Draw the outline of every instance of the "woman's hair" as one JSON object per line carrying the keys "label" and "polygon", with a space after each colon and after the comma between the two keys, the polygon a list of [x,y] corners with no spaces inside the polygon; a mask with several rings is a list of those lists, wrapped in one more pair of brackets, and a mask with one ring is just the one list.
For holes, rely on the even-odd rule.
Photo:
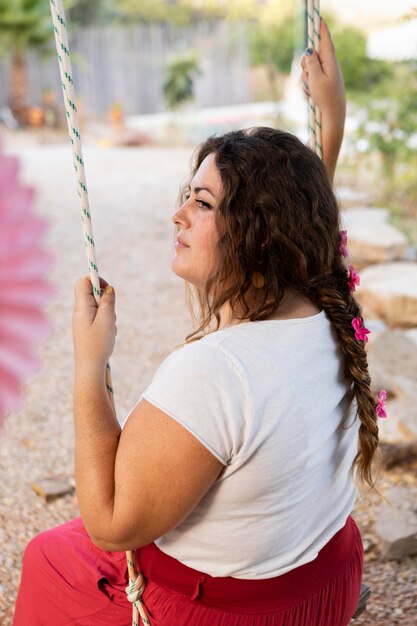
{"label": "woman's hair", "polygon": [[[271,128],[261,127],[247,130],[232,131],[220,137],[211,137],[202,144],[196,155],[193,176],[206,156],[213,153],[221,177],[223,190],[216,213],[217,226],[220,237],[218,245],[218,264],[204,289],[195,289],[199,307],[198,328],[186,337],[186,342],[194,341],[206,333],[214,320],[219,329],[221,306],[228,301],[235,312],[237,303],[243,312],[241,318],[253,321],[266,319],[275,313],[287,289],[291,289],[307,297],[325,312],[333,327],[344,358],[344,372],[351,385],[348,411],[352,401],[356,399],[357,415],[360,419],[359,448],[353,464],[360,482],[374,486],[373,468],[378,442],[378,430],[374,399],[371,390],[364,342],[356,340],[352,319],[361,316],[361,309],[350,291],[348,273],[340,251],[340,229],[339,208],[324,166],[320,158],[293,135]],[[256,290],[257,298],[248,299],[248,292],[253,294],[254,274],[263,275],[264,285]],[[188,301],[193,314],[192,292],[188,291]]]}

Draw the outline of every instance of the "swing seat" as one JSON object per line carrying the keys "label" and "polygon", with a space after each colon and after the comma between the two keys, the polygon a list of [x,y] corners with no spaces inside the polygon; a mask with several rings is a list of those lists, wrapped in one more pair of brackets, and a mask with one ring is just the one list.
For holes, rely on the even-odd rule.
{"label": "swing seat", "polygon": [[366,584],[362,584],[361,586],[360,595],[357,608],[353,616],[353,619],[355,619],[361,615],[366,609],[367,602],[371,594],[371,590]]}

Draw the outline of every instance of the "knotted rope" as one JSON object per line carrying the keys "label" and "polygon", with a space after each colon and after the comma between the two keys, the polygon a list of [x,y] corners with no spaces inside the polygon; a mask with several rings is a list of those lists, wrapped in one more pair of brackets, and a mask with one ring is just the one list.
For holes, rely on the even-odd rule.
{"label": "knotted rope", "polygon": [[129,584],[126,588],[127,599],[132,603],[133,614],[132,615],[132,626],[139,626],[139,614],[144,625],[149,626],[151,625],[142,599],[142,595],[145,588],[145,581],[143,575],[138,571],[134,552],[127,552],[127,559],[129,578]]}
{"label": "knotted rope", "polygon": [[[72,147],[73,163],[77,181],[77,190],[80,201],[81,215],[89,272],[95,299],[98,305],[101,294],[89,203],[88,196],[78,117],[68,41],[64,9],[62,0],[50,0],[50,5],[62,86],[69,136]],[[133,609],[132,626],[139,626],[139,613],[144,625],[149,626],[150,622],[143,604],[141,597],[145,584],[144,578],[137,568],[134,552],[128,550],[126,554],[130,583],[126,590],[128,599],[132,604]],[[107,363],[106,378],[106,384],[110,399],[114,407],[114,399],[111,381],[110,367]]]}
{"label": "knotted rope", "polygon": [[[308,47],[313,48],[319,55],[320,49],[320,0],[307,0],[307,41]],[[322,158],[321,120],[321,113],[318,107],[315,106],[310,96],[308,99],[309,121],[309,127],[311,147],[315,150],[318,155]]]}

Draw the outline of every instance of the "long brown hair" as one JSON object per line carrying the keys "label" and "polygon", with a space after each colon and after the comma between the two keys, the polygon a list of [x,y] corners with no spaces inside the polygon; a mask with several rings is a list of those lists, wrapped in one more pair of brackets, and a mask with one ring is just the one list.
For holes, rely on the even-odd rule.
{"label": "long brown hair", "polygon": [[[356,414],[360,421],[358,451],[353,464],[360,482],[374,486],[373,469],[378,443],[378,429],[374,398],[370,390],[370,380],[364,343],[356,339],[352,324],[353,317],[361,317],[361,308],[350,291],[348,273],[340,249],[340,218],[338,205],[323,164],[317,155],[291,134],[276,129],[260,127],[247,130],[233,131],[219,137],[211,137],[201,145],[196,155],[193,176],[207,156],[212,153],[221,176],[223,191],[216,214],[218,232],[222,233],[218,245],[218,267],[203,289],[188,291],[188,304],[200,326],[186,337],[186,342],[194,341],[205,335],[215,319],[215,331],[219,328],[221,307],[227,302],[243,311],[242,319],[254,321],[266,319],[275,313],[286,291],[291,289],[307,297],[325,312],[333,327],[343,355],[345,376],[350,382],[350,403],[356,401]],[[248,298],[256,272],[264,276],[264,286],[257,290],[256,302]],[[195,314],[193,297],[197,298],[199,315]]]}

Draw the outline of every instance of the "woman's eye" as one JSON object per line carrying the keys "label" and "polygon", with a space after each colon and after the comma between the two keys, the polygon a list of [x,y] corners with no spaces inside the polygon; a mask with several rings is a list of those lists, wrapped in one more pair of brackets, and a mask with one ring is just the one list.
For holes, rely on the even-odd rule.
{"label": "woman's eye", "polygon": [[213,207],[208,203],[198,199],[196,199],[197,204],[201,207],[200,208],[210,209]]}

